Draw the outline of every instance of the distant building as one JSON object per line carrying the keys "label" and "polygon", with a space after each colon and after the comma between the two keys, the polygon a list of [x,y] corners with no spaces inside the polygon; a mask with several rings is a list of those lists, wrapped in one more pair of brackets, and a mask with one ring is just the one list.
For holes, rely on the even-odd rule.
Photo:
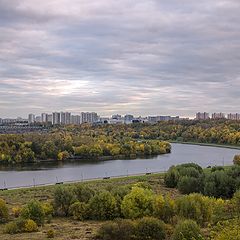
{"label": "distant building", "polygon": [[60,123],[63,125],[67,125],[71,123],[71,113],[69,112],[61,112],[60,115]]}
{"label": "distant building", "polygon": [[42,120],[41,116],[36,116],[35,119],[36,124],[37,123],[41,123],[42,121]]}
{"label": "distant building", "polygon": [[196,120],[208,120],[209,118],[209,113],[205,112],[199,112],[197,113],[196,114]]}
{"label": "distant building", "polygon": [[221,113],[213,113],[212,115],[212,119],[225,119],[225,114],[220,112]]}
{"label": "distant building", "polygon": [[51,114],[47,114],[46,119],[47,124],[48,123],[52,123],[53,121],[53,115]]}
{"label": "distant building", "polygon": [[230,120],[240,120],[240,113],[231,113],[227,115],[227,118]]}
{"label": "distant building", "polygon": [[79,115],[71,115],[71,124],[76,125],[80,125],[81,123],[81,116]]}
{"label": "distant building", "polygon": [[99,117],[98,117],[97,113],[93,112],[82,112],[81,115],[81,123],[95,123],[97,122]]}
{"label": "distant building", "polygon": [[47,123],[47,113],[42,113],[41,115],[41,119],[42,123]]}
{"label": "distant building", "polygon": [[53,125],[57,125],[61,123],[61,114],[58,112],[53,112],[52,117],[52,123]]}
{"label": "distant building", "polygon": [[35,123],[35,115],[33,114],[29,114],[28,117],[28,123],[31,124]]}
{"label": "distant building", "polygon": [[114,114],[116,115],[112,115],[112,119],[114,119],[118,120],[122,119],[122,116],[118,114]]}
{"label": "distant building", "polygon": [[148,122],[150,123],[154,123],[152,124],[162,121],[169,121],[178,120],[180,119],[179,116],[174,116],[176,117],[170,116],[148,116]]}
{"label": "distant building", "polygon": [[129,124],[133,122],[131,121],[135,118],[134,117],[133,115],[128,115],[130,114],[124,116],[124,122],[125,124]]}

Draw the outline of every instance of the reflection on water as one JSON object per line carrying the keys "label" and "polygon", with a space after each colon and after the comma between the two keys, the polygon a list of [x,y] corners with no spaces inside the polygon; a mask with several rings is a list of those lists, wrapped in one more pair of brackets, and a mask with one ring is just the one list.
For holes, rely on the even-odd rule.
{"label": "reflection on water", "polygon": [[235,154],[240,154],[240,150],[224,148],[181,144],[172,144],[172,153],[150,158],[117,160],[83,160],[64,162],[49,162],[9,166],[2,166],[0,169],[0,188],[7,187],[11,187],[26,186],[36,184],[42,184],[55,183],[59,181],[73,181],[86,179],[99,178],[110,176],[115,176],[135,174],[141,173],[166,171],[170,166],[190,162],[194,162],[204,167],[216,165],[228,165],[232,164],[232,161]]}

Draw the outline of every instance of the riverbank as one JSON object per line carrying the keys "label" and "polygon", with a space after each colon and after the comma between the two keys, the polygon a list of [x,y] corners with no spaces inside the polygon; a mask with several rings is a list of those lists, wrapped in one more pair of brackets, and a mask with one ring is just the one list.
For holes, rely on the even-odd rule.
{"label": "riverbank", "polygon": [[233,145],[217,144],[211,143],[207,143],[191,142],[187,142],[175,141],[169,140],[167,141],[171,143],[182,144],[193,145],[204,146],[215,147],[224,148],[235,149],[240,150],[240,146]]}

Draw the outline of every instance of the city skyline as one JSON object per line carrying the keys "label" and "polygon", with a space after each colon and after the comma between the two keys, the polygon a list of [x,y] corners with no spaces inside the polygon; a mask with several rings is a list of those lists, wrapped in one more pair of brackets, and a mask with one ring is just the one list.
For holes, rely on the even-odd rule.
{"label": "city skyline", "polygon": [[29,0],[15,0],[11,1],[0,0],[0,27],[1,31],[0,48],[0,116],[11,117],[24,117],[30,112],[43,112],[47,108],[50,112],[62,110],[72,112],[84,111],[97,112],[103,116],[110,116],[115,113],[124,114],[129,113],[146,116],[159,112],[165,115],[177,115],[185,117],[194,117],[197,109],[204,109],[208,112],[216,112],[220,107],[222,112],[239,112],[239,99],[240,78],[239,74],[240,56],[239,45],[240,29],[240,2],[236,0],[191,1],[185,0],[180,2],[176,0],[166,1],[161,0],[137,1],[125,0],[121,1],[109,0],[89,1],[85,0],[74,0],[70,2],[66,0],[43,0],[39,3]]}

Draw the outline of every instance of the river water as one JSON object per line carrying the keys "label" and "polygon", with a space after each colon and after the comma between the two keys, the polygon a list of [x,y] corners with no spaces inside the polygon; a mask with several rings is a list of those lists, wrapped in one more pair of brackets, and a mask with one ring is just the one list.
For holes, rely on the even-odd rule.
{"label": "river water", "polygon": [[235,154],[240,154],[240,150],[234,149],[214,147],[196,145],[180,144],[172,143],[172,151],[170,154],[160,155],[155,157],[138,159],[120,160],[93,161],[85,160],[61,163],[50,163],[32,164],[25,166],[3,167],[0,168],[0,188],[11,188],[35,185],[44,184],[52,184],[57,182],[78,181],[89,179],[117,176],[124,176],[149,172],[160,172],[168,170],[169,166],[185,163],[193,162],[198,164],[203,167],[218,165],[231,165]]}

